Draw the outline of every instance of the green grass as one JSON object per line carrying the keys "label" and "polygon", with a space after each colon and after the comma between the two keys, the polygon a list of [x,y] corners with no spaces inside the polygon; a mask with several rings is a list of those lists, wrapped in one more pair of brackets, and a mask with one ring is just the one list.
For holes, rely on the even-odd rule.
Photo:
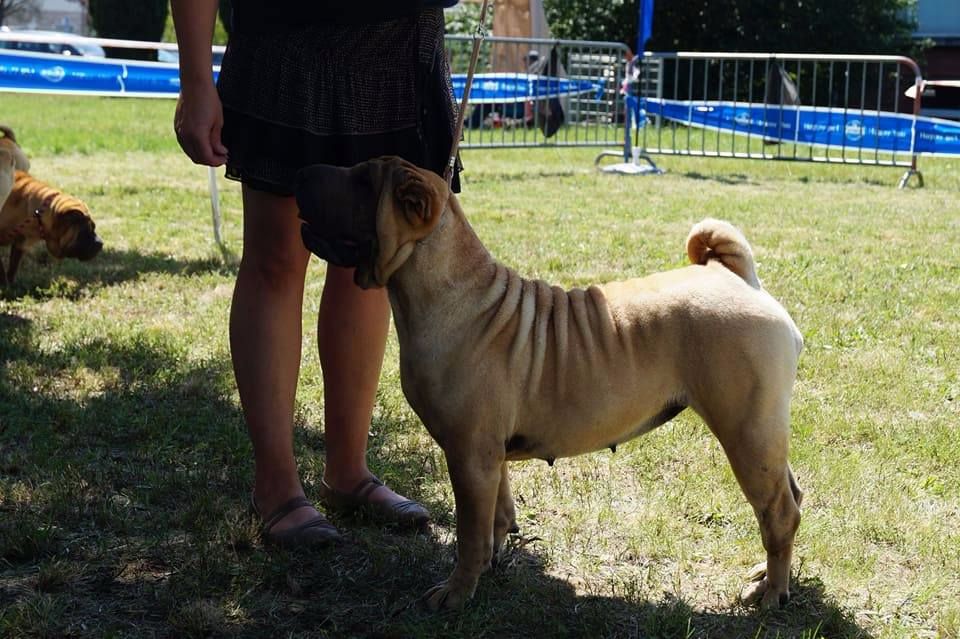
{"label": "green grass", "polygon": [[[789,310],[807,339],[793,405],[792,464],[806,495],[795,555],[792,602],[782,611],[763,614],[736,604],[745,571],[763,558],[757,526],[717,443],[695,416],[685,414],[657,431],[617,449],[547,464],[517,463],[512,473],[522,532],[463,613],[428,614],[417,603],[418,595],[449,572],[454,558],[453,499],[441,454],[400,393],[396,339],[391,336],[372,428],[370,464],[386,481],[427,504],[437,517],[428,534],[412,536],[340,519],[349,542],[337,550],[285,553],[262,548],[246,506],[253,466],[229,363],[226,321],[237,264],[212,242],[205,170],[184,159],[171,137],[173,102],[2,95],[2,121],[15,127],[39,177],[87,201],[107,247],[92,263],[26,259],[15,285],[0,293],[0,637],[290,636],[371,637],[900,637],[960,637],[960,378],[960,160],[920,160],[928,187],[897,191],[898,169],[663,157],[667,175],[641,178],[601,174],[592,167],[596,149],[466,151],[462,202],[482,239],[499,259],[525,273],[569,286],[647,273],[684,264],[683,241],[691,225],[707,215],[729,219],[742,228],[753,245],[764,284]],[[298,397],[296,446],[308,495],[315,495],[323,464],[322,386],[312,330],[322,282],[323,264],[313,261],[307,288],[302,374]],[[238,187],[221,179],[225,241],[238,253],[241,239]]]}

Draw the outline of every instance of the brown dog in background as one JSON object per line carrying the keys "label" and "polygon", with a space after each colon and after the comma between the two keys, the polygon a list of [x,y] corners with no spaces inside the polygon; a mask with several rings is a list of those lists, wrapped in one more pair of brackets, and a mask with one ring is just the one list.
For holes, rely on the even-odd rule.
{"label": "brown dog in background", "polygon": [[80,200],[64,193],[34,178],[24,171],[17,170],[14,174],[12,186],[0,211],[0,246],[11,246],[9,262],[5,269],[0,263],[0,283],[7,284],[13,283],[22,255],[34,245],[43,242],[51,255],[57,259],[74,258],[84,261],[94,258],[104,246],[95,231],[95,224],[91,217],[87,206]]}
{"label": "brown dog in background", "polygon": [[0,139],[0,206],[2,206],[13,187],[15,171],[29,171],[30,165],[26,156],[16,141],[13,130],[8,126],[0,124],[0,131],[3,135]]}

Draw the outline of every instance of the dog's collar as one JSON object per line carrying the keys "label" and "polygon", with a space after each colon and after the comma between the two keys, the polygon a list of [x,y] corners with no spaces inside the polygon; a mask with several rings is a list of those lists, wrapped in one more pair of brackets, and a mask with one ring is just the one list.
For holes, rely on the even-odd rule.
{"label": "dog's collar", "polygon": [[45,225],[44,227],[42,217],[43,209],[38,207],[34,211],[32,217],[36,224],[39,230],[38,235],[41,239],[45,240],[47,235]]}
{"label": "dog's collar", "polygon": [[38,207],[34,209],[32,217],[38,228],[38,235],[40,239],[45,240],[47,239],[47,230],[43,223],[43,213],[51,208],[52,203],[57,194],[56,193],[52,193],[45,197],[44,199]]}

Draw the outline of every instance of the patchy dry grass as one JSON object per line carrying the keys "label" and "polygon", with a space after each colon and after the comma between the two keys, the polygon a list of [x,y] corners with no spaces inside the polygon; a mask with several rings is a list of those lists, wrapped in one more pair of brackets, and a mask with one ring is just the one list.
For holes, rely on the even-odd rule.
{"label": "patchy dry grass", "polygon": [[[400,391],[396,342],[391,338],[372,429],[370,464],[386,480],[428,504],[437,517],[428,534],[413,536],[341,519],[349,543],[335,550],[287,553],[263,549],[245,504],[253,469],[229,365],[226,319],[236,264],[212,243],[204,171],[182,158],[170,134],[172,102],[4,96],[3,120],[14,127],[32,159],[35,175],[88,201],[108,247],[93,263],[26,261],[16,284],[0,294],[0,636],[77,637],[223,636],[436,637],[960,637],[960,315],[960,161],[922,160],[927,188],[896,191],[897,170],[772,163],[664,159],[665,177],[616,177],[596,173],[590,150],[467,151],[463,204],[490,251],[522,272],[571,286],[682,265],[683,241],[691,224],[709,214],[741,225],[754,246],[765,285],[790,311],[807,339],[793,409],[792,464],[807,494],[796,554],[792,601],[784,610],[763,615],[736,604],[744,572],[763,557],[755,522],[719,447],[695,416],[687,415],[619,449],[546,464],[517,463],[513,475],[522,531],[464,613],[428,614],[417,605],[417,596],[449,571],[454,557],[453,501],[442,456],[406,404]],[[313,494],[323,466],[322,384],[307,312],[296,443],[308,494]],[[227,243],[240,248],[239,189],[221,179]],[[305,307],[317,308],[323,265],[312,263]]]}

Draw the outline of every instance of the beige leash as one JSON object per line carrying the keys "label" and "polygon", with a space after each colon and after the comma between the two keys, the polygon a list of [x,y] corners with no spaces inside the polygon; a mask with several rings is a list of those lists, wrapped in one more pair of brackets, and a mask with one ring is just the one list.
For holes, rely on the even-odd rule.
{"label": "beige leash", "polygon": [[486,36],[485,24],[489,0],[483,0],[479,21],[473,37],[473,49],[463,94],[460,105],[455,132],[447,165],[444,175],[448,187],[452,185],[453,174],[460,142],[463,130],[464,119],[476,67],[478,60],[481,42]]}

